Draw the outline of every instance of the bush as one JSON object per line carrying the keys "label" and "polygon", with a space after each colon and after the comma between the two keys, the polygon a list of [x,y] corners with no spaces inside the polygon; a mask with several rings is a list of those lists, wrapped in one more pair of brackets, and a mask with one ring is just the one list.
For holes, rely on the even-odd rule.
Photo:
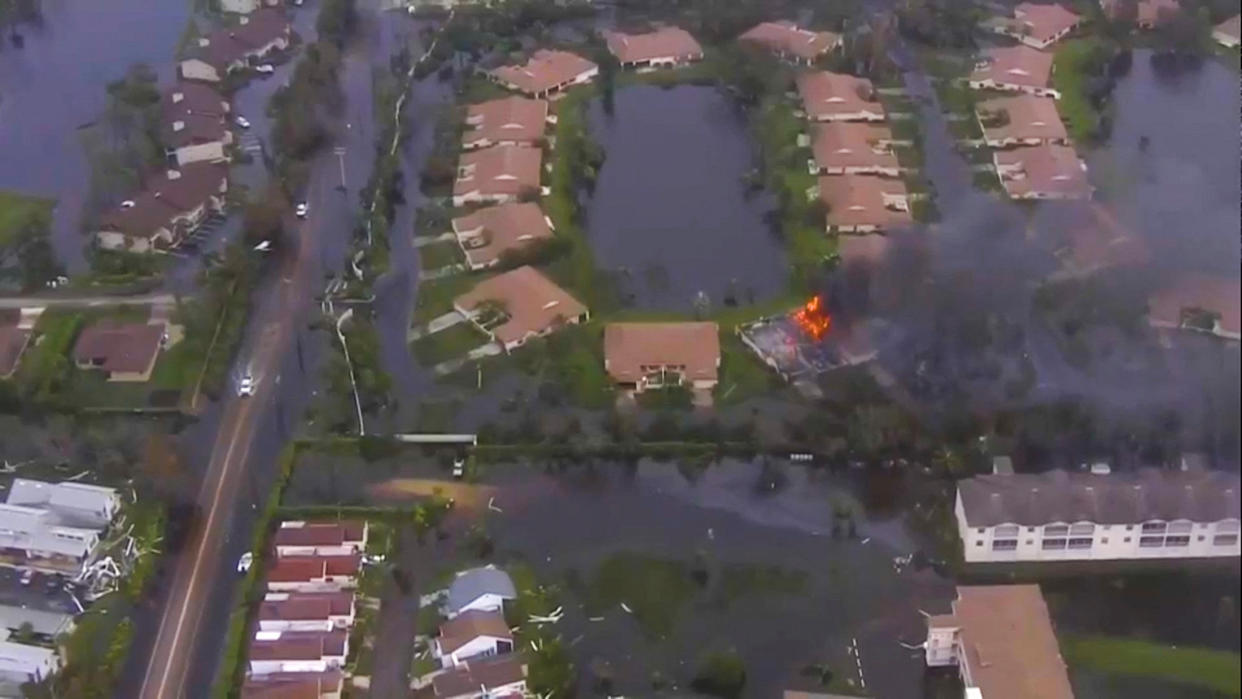
{"label": "bush", "polygon": [[745,664],[735,650],[709,653],[701,660],[699,668],[691,683],[692,688],[701,693],[725,699],[730,699],[740,696],[746,681]]}

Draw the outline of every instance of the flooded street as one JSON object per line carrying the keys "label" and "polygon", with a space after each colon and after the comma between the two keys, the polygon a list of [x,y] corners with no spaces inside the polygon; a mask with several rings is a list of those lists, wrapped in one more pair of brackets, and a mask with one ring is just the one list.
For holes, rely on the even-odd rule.
{"label": "flooded street", "polygon": [[606,115],[599,100],[592,102],[589,115],[591,133],[608,154],[587,209],[587,227],[599,267],[618,273],[621,288],[638,307],[690,310],[698,293],[705,293],[715,307],[731,294],[739,303],[766,298],[785,290],[786,264],[782,242],[770,232],[763,218],[772,203],[760,193],[748,197],[744,178],[753,166],[753,146],[743,117],[724,95],[709,87],[681,86],[669,89],[638,85],[617,90],[615,115]]}

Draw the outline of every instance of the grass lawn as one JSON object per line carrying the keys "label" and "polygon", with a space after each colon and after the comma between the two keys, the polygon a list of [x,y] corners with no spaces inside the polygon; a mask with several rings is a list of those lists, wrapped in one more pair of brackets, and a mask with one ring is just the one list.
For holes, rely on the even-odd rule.
{"label": "grass lawn", "polygon": [[453,310],[453,299],[474,287],[483,277],[464,274],[460,274],[420,283],[417,289],[413,320],[415,324],[422,324]]}
{"label": "grass lawn", "polygon": [[463,357],[470,351],[488,342],[488,337],[468,322],[463,322],[439,332],[420,338],[410,345],[415,356],[421,364],[429,366],[448,360]]}
{"label": "grass lawn", "polygon": [[977,188],[987,191],[1004,191],[995,172],[989,171],[977,171],[972,174],[973,185]]}
{"label": "grass lawn", "polygon": [[29,196],[7,191],[0,191],[0,248],[8,245],[20,226],[33,217],[41,218],[50,224],[51,214],[55,201],[50,199]]}
{"label": "grass lawn", "polygon": [[1232,696],[1242,696],[1242,658],[1236,653],[1204,648],[1168,646],[1146,640],[1100,636],[1062,636],[1060,645],[1068,665],[1096,670],[1109,674],[1158,678],[1182,684],[1205,688]]}
{"label": "grass lawn", "polygon": [[555,106],[558,121],[555,130],[556,147],[552,156],[552,169],[550,179],[550,194],[542,200],[543,209],[553,223],[557,235],[567,237],[572,244],[569,254],[555,261],[549,268],[550,275],[590,308],[599,310],[603,285],[598,284],[595,262],[587,236],[575,220],[573,199],[579,184],[573,180],[574,173],[570,163],[571,149],[564,146],[571,140],[586,132],[585,105],[596,92],[590,85],[572,89]]}
{"label": "grass lawn", "polygon": [[590,579],[586,594],[587,614],[594,615],[625,605],[629,608],[644,634],[651,638],[665,638],[675,629],[679,610],[696,595],[696,585],[690,575],[690,567],[680,561],[656,558],[628,552],[614,554],[603,561]]}
{"label": "grass lawn", "polygon": [[941,111],[973,118],[978,97],[972,89],[965,82],[949,81],[940,81],[935,83],[935,89],[940,105]]}
{"label": "grass lawn", "polygon": [[721,363],[719,383],[714,396],[718,405],[736,404],[784,385],[777,375],[747,348],[732,330],[721,329]]}
{"label": "grass lawn", "polygon": [[1099,46],[1098,41],[1093,39],[1073,39],[1062,43],[1054,55],[1052,81],[1054,87],[1061,92],[1061,99],[1057,100],[1057,106],[1071,139],[1078,143],[1089,143],[1096,132],[1101,114],[1091,103],[1087,96],[1088,88],[1091,79],[1087,71]]}
{"label": "grass lawn", "polygon": [[948,129],[955,139],[962,140],[972,140],[979,139],[983,137],[982,129],[976,119],[972,115],[964,119],[955,119],[947,121]]}
{"label": "grass lawn", "polygon": [[426,270],[432,270],[441,268],[451,265],[463,263],[465,258],[456,242],[447,241],[440,243],[435,243],[418,248],[420,268]]}
{"label": "grass lawn", "polygon": [[479,75],[475,74],[468,77],[464,82],[458,94],[458,103],[463,104],[472,104],[489,100],[510,96],[514,94],[506,90],[497,84]]}

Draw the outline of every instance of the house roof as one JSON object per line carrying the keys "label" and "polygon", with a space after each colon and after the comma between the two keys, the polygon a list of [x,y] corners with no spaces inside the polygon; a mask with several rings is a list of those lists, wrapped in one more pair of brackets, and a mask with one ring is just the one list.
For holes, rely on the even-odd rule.
{"label": "house roof", "polygon": [[1045,601],[1037,585],[999,585],[995,586],[959,586],[952,616],[932,617],[928,623],[959,628],[961,646],[973,685],[980,690],[983,697],[1004,697],[1008,699],[1073,699],[1073,693]]}
{"label": "house roof", "polygon": [[[165,146],[178,148],[189,144],[223,140],[228,130],[224,120],[229,110],[228,101],[212,88],[200,83],[181,82],[164,93],[161,100],[161,138]],[[176,123],[182,123],[181,128],[176,128]]]}
{"label": "house roof", "polygon": [[1121,227],[1119,223],[1102,209],[1084,204],[1074,208],[1058,208],[1054,218],[1031,229],[1031,233],[1051,251],[1072,274],[1085,274],[1106,268],[1141,264],[1149,260],[1150,254],[1142,238]]}
{"label": "house roof", "polygon": [[1149,298],[1149,319],[1155,324],[1170,327],[1180,327],[1183,322],[1183,315],[1186,311],[1198,310],[1219,314],[1218,327],[1220,332],[1237,336],[1242,330],[1242,286],[1237,278],[1230,278],[1200,274],[1186,274],[1179,277],[1156,292]]}
{"label": "house roof", "polygon": [[1073,27],[1082,20],[1079,16],[1059,4],[1038,4],[1024,2],[1015,6],[1014,17],[1022,32],[1041,43],[1047,43],[1059,34]]}
{"label": "house roof", "polygon": [[1093,522],[1099,524],[1124,524],[1155,520],[1187,519],[1198,522],[1210,522],[1239,517],[1239,474],[1205,470],[1169,471],[1146,468],[1138,471],[1103,475],[1056,470],[1040,474],[982,475],[959,481],[958,490],[969,526],[985,527],[1006,524],[1036,526],[1051,523]]}
{"label": "house roof", "polygon": [[512,640],[512,634],[502,614],[498,612],[472,611],[462,613],[440,625],[438,642],[443,653],[452,653],[479,637],[484,636]]}
{"label": "house roof", "polygon": [[899,164],[896,155],[878,145],[882,142],[891,141],[893,137],[891,130],[885,125],[851,122],[825,122],[812,125],[812,148],[816,163],[822,168],[861,167],[898,168]]}
{"label": "house roof", "polygon": [[996,83],[1042,88],[1048,87],[1053,57],[1051,53],[1044,52],[1022,44],[1013,46],[988,48],[984,51],[980,61],[970,76],[970,81],[981,81],[990,80]]}
{"label": "house roof", "polygon": [[534,240],[551,238],[553,231],[538,204],[526,202],[511,202],[504,204],[478,209],[464,216],[453,219],[452,226],[459,237],[468,234],[480,244],[476,247],[473,243],[466,244],[465,251],[471,263],[477,265],[486,265],[496,260],[507,251],[517,249]]}
{"label": "house roof", "polygon": [[309,582],[329,576],[357,576],[361,565],[361,556],[357,554],[335,555],[280,556],[269,570],[267,577],[268,582]]}
{"label": "house roof", "polygon": [[190,81],[181,81],[164,92],[161,101],[162,108],[166,114],[170,112],[186,111],[194,113],[218,116],[225,116],[229,113],[230,108],[227,98],[211,86],[202,83]]}
{"label": "house roof", "polygon": [[258,618],[262,621],[289,621],[326,620],[334,616],[348,616],[353,609],[354,598],[352,593],[344,591],[333,591],[329,592],[312,592],[268,593],[260,603]]}
{"label": "house roof", "polygon": [[538,191],[540,187],[540,171],[542,152],[539,148],[514,145],[497,145],[462,154],[458,166],[458,176],[454,183],[453,193],[456,197],[476,192],[485,196],[518,195],[528,191]]}
{"label": "house roof", "polygon": [[361,542],[365,534],[365,523],[360,521],[322,522],[283,521],[277,530],[274,539],[274,544],[277,548],[288,546],[340,546],[348,542]]}
{"label": "house roof", "polygon": [[455,613],[483,595],[492,594],[507,599],[515,599],[517,595],[515,587],[509,575],[504,571],[492,566],[487,566],[464,571],[458,574],[449,586],[445,606],[448,612]]}
{"label": "house roof", "polygon": [[347,631],[334,629],[330,631],[295,631],[257,632],[250,643],[249,660],[280,660],[284,661],[303,660],[316,660],[327,657],[344,655],[347,643]]}
{"label": "house roof", "polygon": [[166,147],[181,148],[189,145],[222,141],[228,132],[223,117],[191,113],[184,113],[165,117],[161,122],[161,141]]}
{"label": "house roof", "polygon": [[885,195],[907,197],[907,189],[901,180],[868,175],[847,174],[818,177],[820,198],[828,207],[827,224],[831,226],[852,226],[869,225],[885,227],[907,224],[912,220],[909,212],[890,209],[885,204]]}
{"label": "house roof", "polygon": [[808,61],[813,60],[822,54],[831,50],[840,44],[840,35],[825,31],[815,32],[801,28],[789,21],[762,22],[742,34],[738,39],[761,45],[771,51],[794,55]]}
{"label": "house roof", "polygon": [[159,352],[165,329],[164,324],[128,323],[111,320],[101,320],[83,329],[78,337],[73,350],[73,356],[76,364],[89,364],[106,372],[135,373],[145,372],[152,364]]}
{"label": "house roof", "polygon": [[250,53],[265,47],[282,36],[288,36],[291,31],[291,25],[285,13],[279,8],[266,7],[240,18],[240,23],[235,26],[225,27],[212,32],[199,40],[199,45],[191,53],[192,57],[199,58],[219,69],[223,69],[235,62],[244,60]]}
{"label": "house roof", "polygon": [[0,327],[0,377],[10,376],[16,369],[21,356],[25,350],[31,334],[29,330],[19,328],[15,326],[6,325]]}
{"label": "house roof", "polygon": [[719,328],[715,322],[651,322],[647,323],[612,323],[605,326],[604,341],[605,367],[615,382],[634,383],[647,373],[641,367],[655,365],[679,365],[684,367],[683,373],[690,380],[717,380],[720,359]]}
{"label": "house roof", "polygon": [[587,308],[567,292],[553,283],[533,267],[524,266],[482,281],[470,291],[456,298],[454,305],[469,312],[490,301],[502,305],[508,318],[490,331],[505,345],[520,340],[531,334],[542,333],[566,319],[571,319],[587,313]]}
{"label": "house roof", "polygon": [[479,661],[467,661],[456,668],[435,676],[433,680],[434,696],[449,698],[465,695],[474,696],[482,689],[488,690],[520,682],[526,678],[527,668],[519,656],[510,655]]}
{"label": "house roof", "polygon": [[98,530],[69,526],[61,526],[55,513],[40,508],[0,503],[0,548],[22,549],[44,551],[71,558],[83,558],[98,541]]}
{"label": "house roof", "polygon": [[466,121],[468,130],[463,134],[462,143],[467,146],[483,142],[497,143],[502,142],[533,143],[542,138],[547,124],[548,104],[545,100],[533,99],[517,96],[511,96],[468,106]]}
{"label": "house roof", "polygon": [[325,695],[339,694],[343,687],[344,676],[339,670],[334,669],[323,672],[304,672],[272,673],[261,675],[253,675],[244,682],[241,693],[242,699],[319,699]]}
{"label": "house roof", "polygon": [[149,182],[147,188],[133,198],[133,206],[117,208],[101,217],[100,224],[103,229],[116,230],[135,237],[149,237],[158,230],[169,225],[172,219],[205,205],[212,197],[219,196],[227,184],[227,166],[219,163],[194,162],[164,173]]}
{"label": "house roof", "polygon": [[1214,27],[1214,32],[1230,37],[1236,41],[1242,39],[1242,15],[1234,15]]}
{"label": "house roof", "polygon": [[6,502],[10,504],[44,508],[52,512],[60,523],[75,526],[102,528],[106,526],[119,501],[118,491],[112,488],[72,482],[51,483],[32,479],[16,478],[11,485]]}
{"label": "house roof", "polygon": [[68,630],[74,623],[73,615],[64,612],[10,605],[0,605],[0,628],[16,631],[26,624],[30,624],[31,629],[34,633],[50,637],[54,637]]}
{"label": "house roof", "polygon": [[702,48],[690,33],[677,27],[661,27],[653,31],[642,34],[631,34],[607,31],[603,33],[609,50],[622,64],[664,58],[689,59],[701,57],[703,53]]}
{"label": "house roof", "polygon": [[23,644],[0,639],[0,676],[29,676],[44,671],[46,666],[56,654],[55,650],[38,646]]}
{"label": "house roof", "polygon": [[977,109],[981,117],[990,114],[1004,114],[1008,120],[1003,125],[997,126],[984,125],[983,130],[988,140],[1020,139],[1065,140],[1069,137],[1058,111],[1054,99],[1024,94],[1019,95],[999,97],[980,102]]}
{"label": "house roof", "polygon": [[[1135,20],[1139,25],[1153,26],[1163,21],[1169,16],[1180,11],[1181,6],[1178,0],[1138,0]],[[1121,5],[1119,0],[1101,0],[1102,7],[1107,15],[1113,16]]]}
{"label": "house roof", "polygon": [[862,111],[884,115],[883,106],[876,100],[873,86],[870,80],[850,75],[825,71],[816,71],[799,75],[796,80],[796,85],[808,117],[817,119],[834,115],[844,115],[857,113]]}
{"label": "house roof", "polygon": [[596,64],[573,53],[555,50],[542,49],[535,52],[525,64],[512,66],[503,66],[490,71],[494,76],[524,92],[531,94],[543,93],[568,83],[584,73],[597,69]]}
{"label": "house roof", "polygon": [[993,152],[998,169],[1019,168],[1015,171],[1002,173],[1002,185],[1011,196],[1019,197],[1035,193],[1061,195],[1067,197],[1086,198],[1091,191],[1084,165],[1072,147],[1052,144],[1044,144]]}

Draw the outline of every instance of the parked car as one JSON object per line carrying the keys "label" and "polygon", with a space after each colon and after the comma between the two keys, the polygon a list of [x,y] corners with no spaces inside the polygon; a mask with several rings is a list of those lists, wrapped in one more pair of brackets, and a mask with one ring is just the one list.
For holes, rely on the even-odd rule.
{"label": "parked car", "polygon": [[255,67],[256,72],[263,74],[270,74],[274,73],[275,69],[271,64],[261,64]]}
{"label": "parked car", "polygon": [[248,397],[253,395],[255,384],[253,377],[249,374],[247,374],[241,378],[238,388],[238,395],[242,397]]}
{"label": "parked car", "polygon": [[246,552],[241,555],[237,564],[236,569],[238,573],[244,573],[249,570],[253,563],[253,554],[250,552]]}
{"label": "parked car", "polygon": [[456,479],[460,479],[464,477],[466,460],[460,457],[454,459],[452,470],[452,476]]}
{"label": "parked car", "polygon": [[251,125],[249,121],[244,117],[240,115],[237,115],[234,120],[237,126],[244,129],[248,129]]}
{"label": "parked car", "polygon": [[295,208],[295,213],[298,218],[305,219],[309,212],[308,202],[299,202]]}

